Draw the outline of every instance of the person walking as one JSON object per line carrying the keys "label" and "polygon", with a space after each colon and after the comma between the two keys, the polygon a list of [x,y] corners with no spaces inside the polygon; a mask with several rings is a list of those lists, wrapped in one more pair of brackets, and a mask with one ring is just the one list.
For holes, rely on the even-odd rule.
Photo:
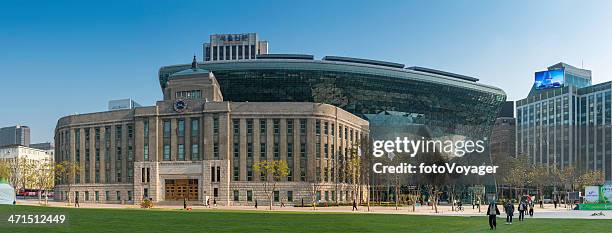
{"label": "person walking", "polygon": [[356,200],[354,198],[353,203],[352,211],[358,211]]}
{"label": "person walking", "polygon": [[285,207],[285,205],[283,201],[281,200],[280,206],[281,208]]}
{"label": "person walking", "polygon": [[530,204],[529,205],[529,213],[530,217],[533,217],[534,211],[534,204],[532,203]]}
{"label": "person walking", "polygon": [[258,203],[256,199],[255,201],[255,209],[259,208],[258,207]]}
{"label": "person walking", "polygon": [[506,213],[507,217],[506,218],[506,224],[512,224],[514,208],[513,203],[512,205],[511,201],[507,201],[507,202],[504,209]]}
{"label": "person walking", "polygon": [[489,218],[489,225],[491,230],[497,229],[496,228],[496,216],[500,214],[499,210],[495,202],[493,200],[489,205],[487,209],[487,214]]}
{"label": "person walking", "polygon": [[524,201],[520,201],[522,202],[518,205],[519,217],[519,221],[523,221],[524,219],[525,212],[527,208],[526,203]]}
{"label": "person walking", "polygon": [[188,199],[184,198],[183,207],[184,205],[184,210],[187,209],[187,200]]}
{"label": "person walking", "polygon": [[217,207],[216,197],[214,200],[213,198],[213,203],[214,207]]}
{"label": "person walking", "polygon": [[210,208],[210,198],[207,198],[206,204],[207,208]]}
{"label": "person walking", "polygon": [[79,197],[77,194],[75,197],[75,202],[74,207],[80,207],[79,202]]}

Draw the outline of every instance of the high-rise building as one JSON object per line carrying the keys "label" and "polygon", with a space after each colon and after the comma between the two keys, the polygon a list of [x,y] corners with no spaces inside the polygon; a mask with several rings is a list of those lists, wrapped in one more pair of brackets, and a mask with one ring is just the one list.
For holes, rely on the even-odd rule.
{"label": "high-rise building", "polygon": [[502,105],[494,124],[491,134],[491,154],[493,157],[500,156],[509,156],[516,157],[516,119],[514,116],[514,101],[505,101]]}
{"label": "high-rise building", "polygon": [[18,125],[15,126],[0,128],[0,146],[13,145],[18,145],[29,146],[30,142],[30,128],[27,126]]}
{"label": "high-rise building", "polygon": [[575,166],[582,171],[602,171],[607,179],[612,179],[612,81],[594,85],[591,84],[591,71],[574,67],[564,63],[559,63],[550,67],[545,71],[535,73],[535,82],[528,96],[524,99],[517,101],[516,115],[517,119],[517,154],[527,154],[533,162],[551,167],[563,168],[569,166]]}
{"label": "high-rise building", "polygon": [[260,41],[257,33],[243,33],[241,34],[215,34],[210,36],[210,42],[203,45],[204,51],[204,58],[206,62],[210,61],[229,60],[235,60],[256,59],[256,56],[262,54],[268,54],[268,41]]}

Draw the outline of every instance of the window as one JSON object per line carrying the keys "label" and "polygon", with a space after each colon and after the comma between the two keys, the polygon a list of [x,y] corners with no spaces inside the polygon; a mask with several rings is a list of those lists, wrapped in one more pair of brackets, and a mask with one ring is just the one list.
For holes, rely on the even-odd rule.
{"label": "window", "polygon": [[301,143],[300,146],[300,157],[304,159],[306,158],[306,145],[305,143]]}
{"label": "window", "polygon": [[233,169],[233,181],[239,181],[239,175],[240,173],[239,168],[238,166],[234,166]]}
{"label": "window", "polygon": [[253,167],[249,166],[247,168],[247,181],[253,181],[253,173],[252,168]]}
{"label": "window", "polygon": [[251,143],[247,143],[247,158],[252,158],[253,156],[253,144]]}
{"label": "window", "polygon": [[110,201],[110,191],[105,191],[105,201]]}
{"label": "window", "polygon": [[301,135],[305,135],[306,133],[306,120],[304,119],[300,119],[300,133]]}
{"label": "window", "polygon": [[293,156],[293,144],[291,143],[287,143],[287,156],[288,158],[292,158]]}
{"label": "window", "polygon": [[90,199],[89,195],[89,191],[85,191],[85,201],[89,201]]}
{"label": "window", "polygon": [[279,191],[274,191],[274,202],[279,202],[280,200],[280,198]]}
{"label": "window", "polygon": [[143,120],[143,133],[145,138],[147,138],[149,135],[149,123],[148,119],[144,119],[146,120]]}
{"label": "window", "polygon": [[216,176],[217,182],[220,182],[221,172],[221,170],[219,166],[217,167],[216,168],[216,173],[217,171]]}
{"label": "window", "polygon": [[267,157],[266,154],[266,143],[260,143],[260,159],[265,159]]}
{"label": "window", "polygon": [[170,137],[171,125],[169,120],[165,120],[164,122],[163,120],[163,136],[164,138],[168,138]]}
{"label": "window", "polygon": [[163,152],[163,160],[168,161],[170,160],[170,145],[164,145]]}
{"label": "window", "polygon": [[191,147],[191,160],[199,160],[199,145],[197,144],[192,144]]}
{"label": "window", "polygon": [[185,155],[184,146],[183,144],[179,144],[178,147],[178,160],[185,160]]}
{"label": "window", "polygon": [[128,201],[132,201],[133,198],[132,191],[127,191],[128,197]]}
{"label": "window", "polygon": [[218,143],[214,143],[213,148],[213,158],[215,159],[219,159],[219,147]]}
{"label": "window", "polygon": [[215,134],[219,134],[219,117],[215,115],[214,117],[213,115],[213,133]]}
{"label": "window", "polygon": [[324,134],[327,135],[328,133],[328,122],[324,122]]}
{"label": "window", "polygon": [[231,122],[233,122],[233,132],[235,136],[238,135],[240,135],[240,124],[238,119],[235,119]]}
{"label": "window", "polygon": [[101,201],[99,199],[99,191],[95,191],[95,201],[97,202]]}
{"label": "window", "polygon": [[144,144],[143,149],[143,159],[144,161],[148,161],[149,159],[149,146],[148,144]]}
{"label": "window", "polygon": [[248,190],[247,193],[247,201],[250,201],[248,202],[252,201],[252,197],[253,195],[252,190]]}
{"label": "window", "polygon": [[219,197],[219,195],[218,188],[214,188],[213,191],[213,196],[215,197]]}
{"label": "window", "polygon": [[321,133],[321,125],[320,120],[316,120],[315,129],[315,131],[316,135],[320,135]]}
{"label": "window", "polygon": [[275,136],[276,135],[280,134],[280,121],[278,119],[274,119],[273,124],[273,128]]}
{"label": "window", "polygon": [[293,121],[292,119],[288,119],[287,122],[287,135],[293,135]]}
{"label": "window", "polygon": [[185,123],[184,119],[178,119],[178,136],[180,137],[184,137],[185,133]]}
{"label": "window", "polygon": [[121,201],[121,196],[120,191],[116,191],[116,199],[117,201]]}
{"label": "window", "polygon": [[252,119],[248,119],[247,122],[247,135],[249,135],[249,136],[253,134],[253,121]]}
{"label": "window", "polygon": [[233,146],[233,157],[235,158],[239,158],[240,155],[239,151],[240,147],[239,149],[239,143],[234,143]]}
{"label": "window", "polygon": [[260,120],[260,135],[264,136],[266,135],[267,125],[266,121],[267,120],[264,119]]}
{"label": "window", "polygon": [[233,193],[233,200],[235,201],[239,201],[239,190],[234,190]]}
{"label": "window", "polygon": [[293,192],[291,191],[287,191],[287,201],[289,202],[293,202]]}
{"label": "window", "polygon": [[202,94],[201,90],[190,90],[188,91],[180,91],[175,93],[175,98],[178,99],[200,99],[202,98]]}
{"label": "window", "polygon": [[198,136],[199,134],[199,119],[192,118],[191,121],[191,135],[194,136]]}
{"label": "window", "polygon": [[274,159],[276,160],[280,158],[279,144],[278,143],[274,143]]}

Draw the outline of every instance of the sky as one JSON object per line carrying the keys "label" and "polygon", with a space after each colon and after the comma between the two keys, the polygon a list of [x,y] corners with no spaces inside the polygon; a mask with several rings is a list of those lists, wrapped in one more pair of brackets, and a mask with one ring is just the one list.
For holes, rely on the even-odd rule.
{"label": "sky", "polygon": [[54,128],[59,118],[70,114],[105,111],[110,99],[132,98],[142,105],[153,105],[162,98],[157,73],[161,66],[190,63],[193,54],[202,59],[202,43],[207,42],[210,34],[257,32],[261,39],[269,41],[269,53],[298,53],[313,54],[317,60],[326,55],[346,56],[388,61],[443,70],[479,78],[482,83],[502,88],[511,100],[523,99],[531,88],[535,72],[560,62],[592,70],[594,84],[612,80],[612,1],[532,1],[474,0],[416,1],[386,0],[358,1],[354,0],[314,1],[76,1],[5,1],[0,1],[0,127],[19,124],[31,127],[31,142],[53,141]]}

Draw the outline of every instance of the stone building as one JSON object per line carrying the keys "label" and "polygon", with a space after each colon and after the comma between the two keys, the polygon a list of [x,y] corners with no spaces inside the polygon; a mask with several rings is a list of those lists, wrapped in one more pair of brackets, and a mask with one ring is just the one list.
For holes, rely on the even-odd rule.
{"label": "stone building", "polygon": [[[164,98],[153,106],[130,109],[67,116],[58,120],[55,135],[56,161],[70,160],[81,165],[79,174],[60,179],[56,188],[56,198],[62,200],[78,195],[81,202],[98,202],[105,203],[130,202],[137,203],[146,197],[156,202],[182,201],[184,197],[193,202],[203,203],[207,200],[223,205],[253,205],[256,199],[261,206],[269,203],[263,190],[264,180],[272,177],[263,177],[253,170],[253,164],[263,160],[286,160],[291,173],[277,185],[272,198],[274,202],[294,203],[309,202],[314,198],[322,202],[351,202],[355,198],[366,199],[368,194],[365,188],[355,188],[356,174],[348,172],[347,165],[354,155],[350,152],[360,140],[368,135],[368,122],[340,108],[326,104],[307,102],[225,102],[214,73],[198,68],[194,58],[191,68],[173,74],[163,89]],[[313,187],[318,187],[316,192],[311,191]]]}

